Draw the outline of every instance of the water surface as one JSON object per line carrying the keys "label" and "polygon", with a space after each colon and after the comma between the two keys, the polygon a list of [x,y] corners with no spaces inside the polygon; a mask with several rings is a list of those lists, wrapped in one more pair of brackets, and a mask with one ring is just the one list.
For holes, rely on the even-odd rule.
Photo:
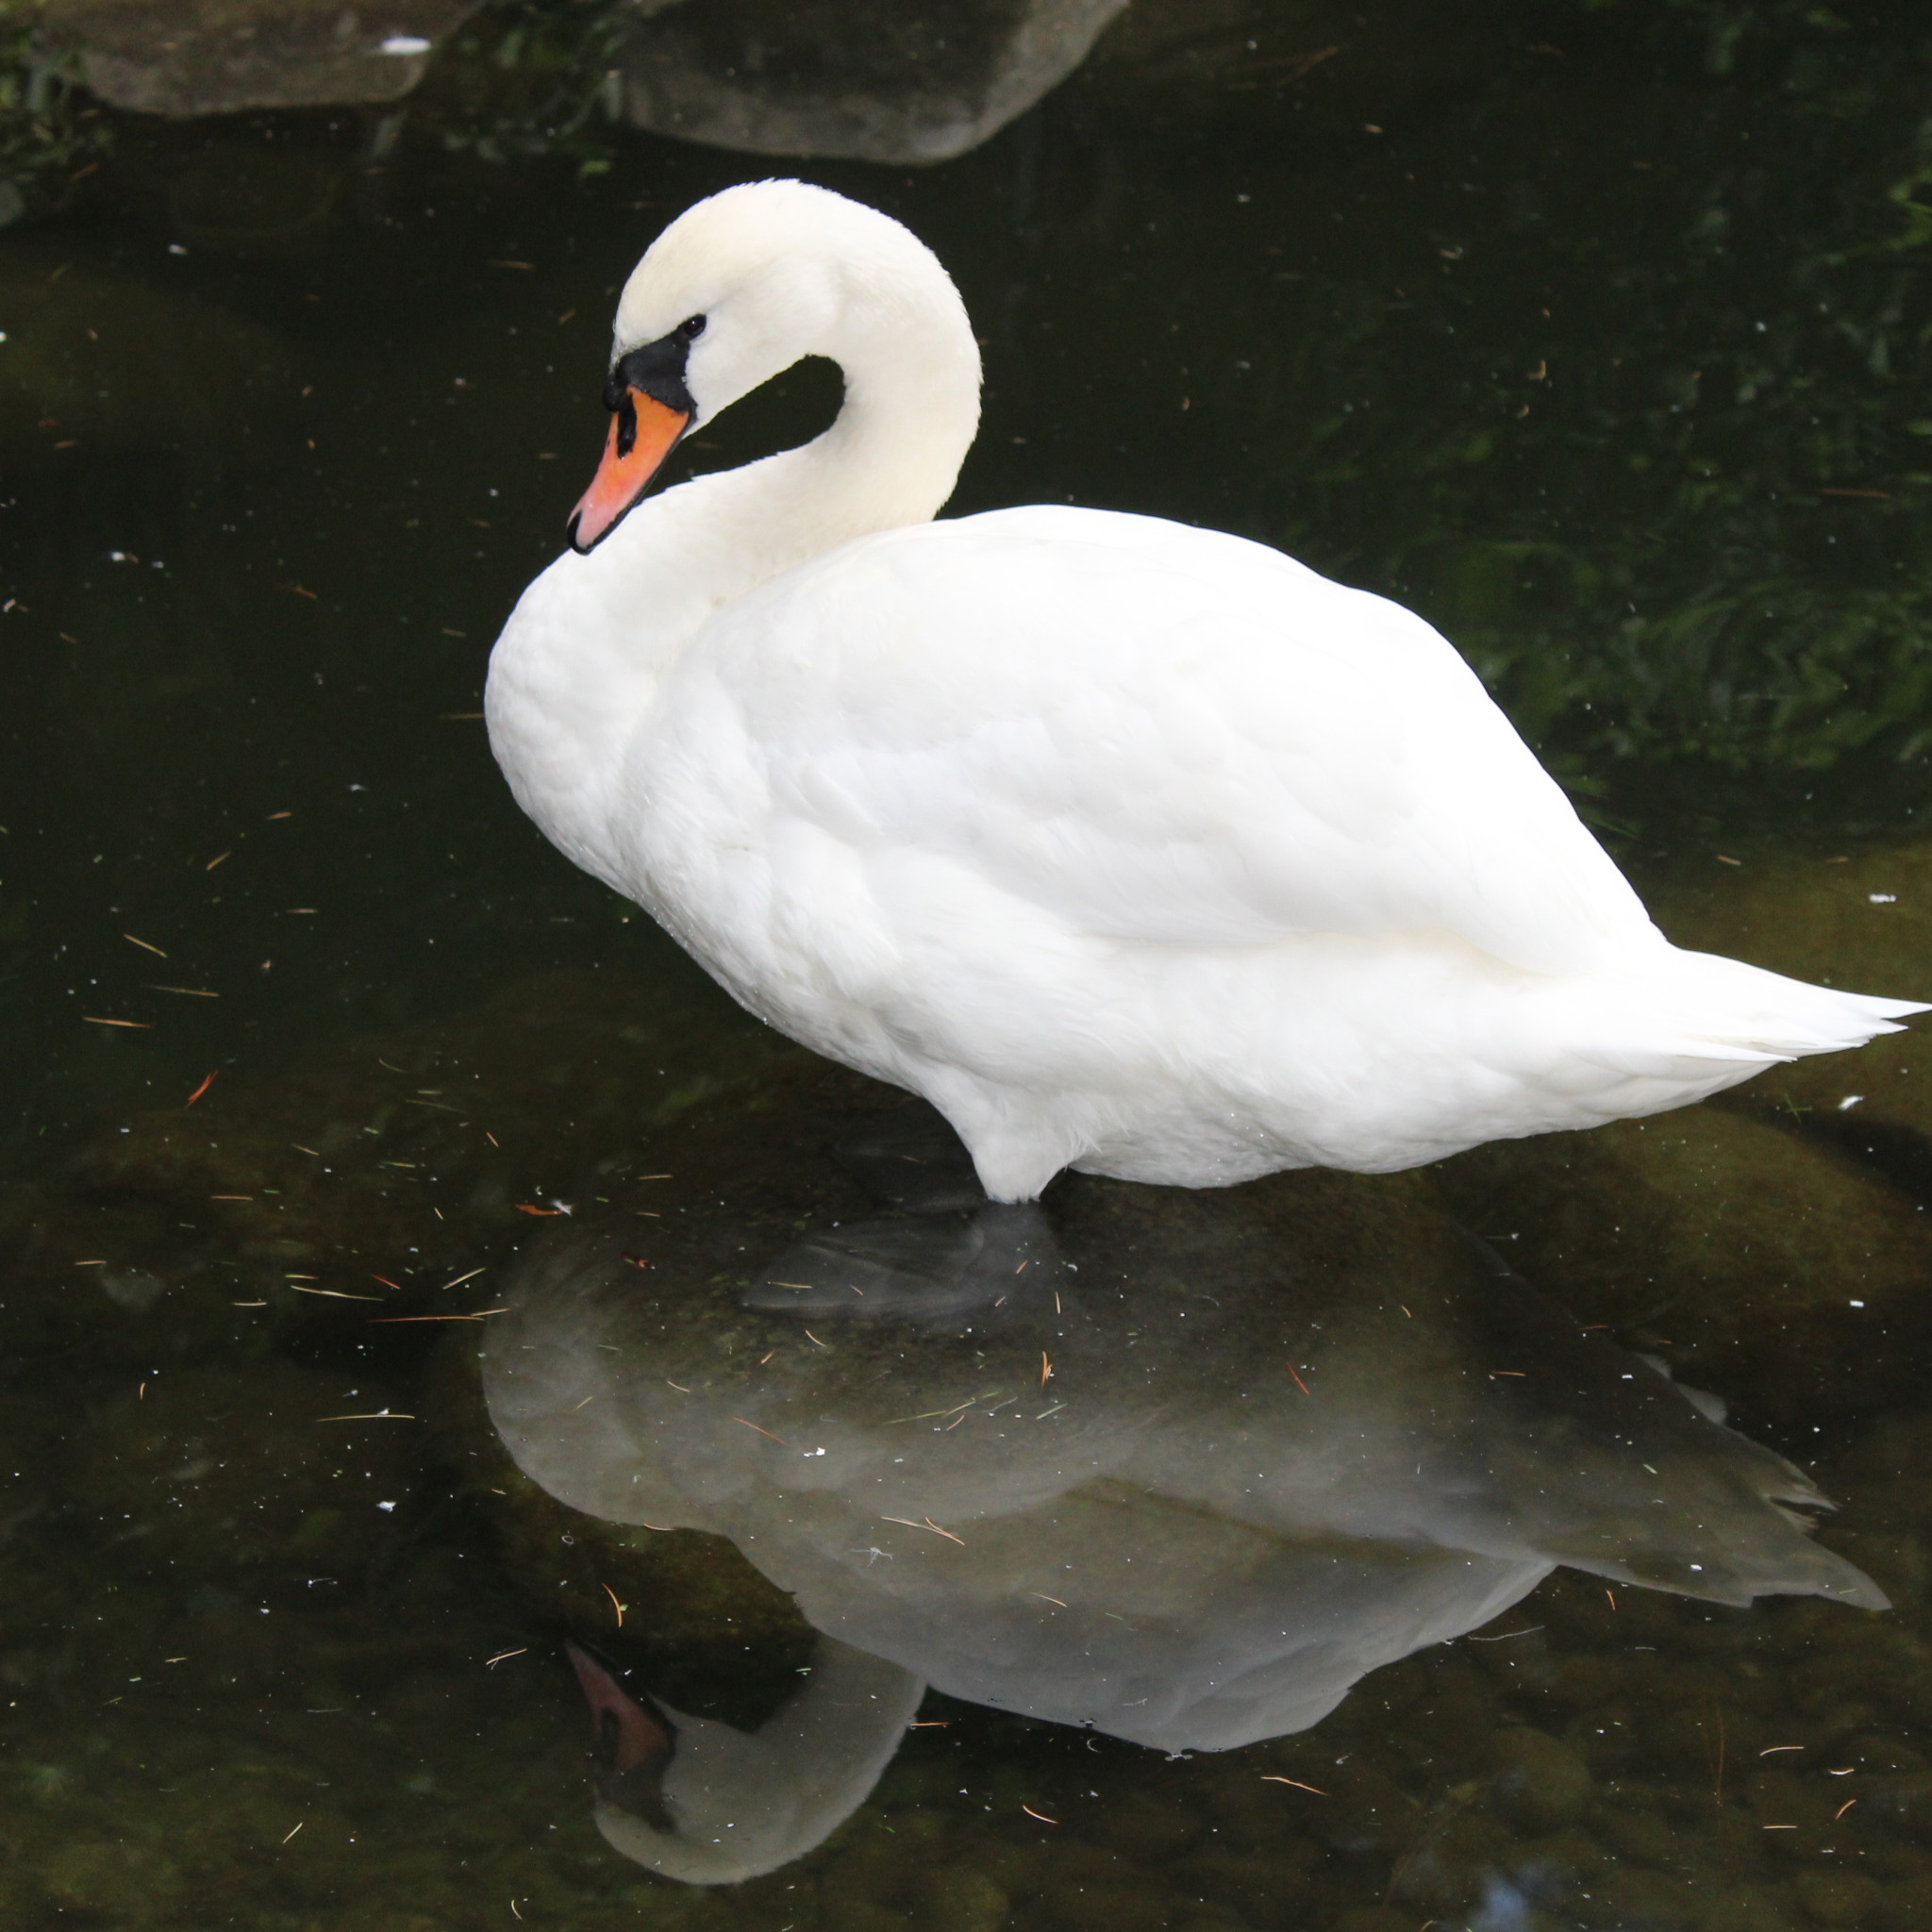
{"label": "water surface", "polygon": [[[933,1682],[906,1742],[825,1840],[742,1886],[682,1886],[618,1855],[593,1825],[592,1726],[561,1645],[588,1641],[674,1709],[757,1727],[814,1666],[806,1558],[759,1566],[758,1510],[665,1533],[622,1524],[532,1478],[490,1420],[478,1330],[534,1310],[563,1223],[650,1297],[686,1282],[735,1349],[742,1288],[812,1230],[882,1210],[824,1150],[884,1094],[822,1073],[728,1006],[642,917],[552,853],[508,801],[477,720],[487,646],[594,463],[611,300],[656,228],[702,193],[789,166],[906,219],[954,270],[985,341],[987,417],[954,508],[1068,499],[1229,527],[1413,605],[1458,641],[1683,941],[1878,992],[1925,993],[1932,858],[1921,831],[1932,706],[1927,630],[1928,36],[1916,9],[1541,5],[1468,9],[1136,8],[1071,80],[981,147],[935,167],[746,156],[626,129],[607,114],[608,43],[584,8],[488,8],[444,47],[407,103],[163,122],[42,86],[8,136],[25,216],[0,235],[8,760],[0,894],[8,1084],[0,1772],[8,1794],[0,1907],[18,1925],[467,1928],[508,1924],[1233,1932],[1921,1924],[1932,1914],[1924,1406],[1931,1120],[1908,1040],[1770,1075],[1716,1109],[1494,1151],[1382,1182],[1304,1175],[1213,1197],[1076,1184],[1051,1208],[1062,1264],[1100,1241],[1124,1293],[1169,1311],[1175,1373],[1282,1415],[1324,1396],[1308,1268],[1366,1322],[1475,1279],[1458,1225],[1507,1258],[1540,1313],[1348,1372],[1403,1393],[1355,1432],[1392,1444],[1439,1374],[1458,1391],[1462,1557],[1515,1570],[1487,1627],[1391,1524],[1407,1508],[1446,1536],[1441,1486],[1269,1535],[1350,1587],[1295,1627],[1412,1624],[1321,1677],[1341,1702],[1273,1742],[1151,1733],[1091,1690],[1120,1658],[1040,1623],[1040,1698],[969,1702],[936,1567],[986,1498],[815,1544],[868,1604],[903,1568]],[[1587,1491],[1644,1471],[1641,1441],[1577,1391],[1654,1370],[1724,1399],[1731,1439],[1657,1380],[1646,1412],[1760,1471],[1784,1457],[1840,1508],[1818,1534],[1891,1608],[1807,1595],[1722,1600],[1628,1524],[1574,1535],[1574,1445],[1599,1442]],[[1200,1468],[1185,1523],[1108,1464],[1128,1538],[1093,1544],[1197,1585],[1139,1603],[1134,1669],[1174,1686],[1240,1612],[1257,1630],[1293,1592],[1230,1582],[1229,1442],[1203,1397],[1167,1462]],[[824,1332],[816,1339],[906,1381],[954,1456],[1019,1372],[953,1393],[937,1341]],[[811,432],[836,407],[836,378],[808,365],[694,440],[681,460],[723,466]],[[1157,1427],[1125,1334],[1088,1344],[1095,1426]],[[1526,1410],[1508,1381],[1558,1337],[1601,1352]],[[1668,1509],[1735,1556],[1740,1530],[1674,1488]]]}

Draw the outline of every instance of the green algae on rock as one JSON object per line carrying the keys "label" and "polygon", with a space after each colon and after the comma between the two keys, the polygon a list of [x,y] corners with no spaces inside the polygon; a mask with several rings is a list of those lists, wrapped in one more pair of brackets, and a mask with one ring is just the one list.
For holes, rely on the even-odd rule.
{"label": "green algae on rock", "polygon": [[[1735,866],[1713,866],[1706,881],[1694,885],[1680,875],[1654,894],[1654,915],[1677,944],[1730,952],[1774,971],[1851,989],[1880,981],[1902,988],[1902,996],[1932,998],[1932,842],[1870,847],[1822,857],[1752,853]],[[1787,1124],[1863,1152],[1868,1124],[1909,1132],[1932,1154],[1932,1065],[1920,1036],[1927,1022],[1923,1017],[1857,1051],[1771,1069],[1724,1104],[1783,1113]]]}
{"label": "green algae on rock", "polygon": [[1927,1369],[1923,1311],[1932,1267],[1932,1226],[1911,1202],[1833,1151],[1807,1144],[1757,1120],[1706,1106],[1588,1131],[1490,1145],[1429,1170],[1449,1208],[1532,1280],[1547,1285],[1585,1322],[1611,1325],[1630,1345],[1656,1353],[1690,1382],[1708,1385],[1752,1426],[1806,1427],[1911,1396]]}

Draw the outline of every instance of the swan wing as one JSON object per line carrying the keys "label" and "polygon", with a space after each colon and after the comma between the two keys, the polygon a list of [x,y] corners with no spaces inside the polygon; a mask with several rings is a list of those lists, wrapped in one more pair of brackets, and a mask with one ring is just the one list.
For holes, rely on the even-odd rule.
{"label": "swan wing", "polygon": [[1338,585],[1264,545],[1150,518],[1038,507],[879,534],[782,577],[719,614],[675,676],[678,742],[651,747],[654,770],[696,755],[749,844],[808,825],[869,861],[912,849],[1094,936],[1174,946],[1249,945],[1314,931],[1362,936],[1445,929],[1511,964],[1541,972],[1575,971],[1657,938],[1635,894],[1454,648],[1421,619],[1384,599]]}

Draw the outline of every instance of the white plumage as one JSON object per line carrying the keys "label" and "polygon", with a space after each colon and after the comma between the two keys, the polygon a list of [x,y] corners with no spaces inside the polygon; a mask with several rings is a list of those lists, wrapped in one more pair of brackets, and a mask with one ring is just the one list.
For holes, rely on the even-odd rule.
{"label": "white plumage", "polygon": [[1030,1198],[1061,1168],[1203,1187],[1307,1164],[1392,1171],[1487,1141],[1649,1113],[1700,1098],[1778,1059],[1860,1044],[1918,1006],[1807,986],[1730,960],[1675,950],[1456,651],[1419,617],[1253,542],[1144,517],[1039,506],[933,524],[976,428],[979,359],[962,305],[937,259],[896,222],[820,189],[769,181],[729,190],[681,216],[646,254],[621,298],[613,366],[674,346],[691,420],[706,420],[804,355],[829,355],[846,372],[846,406],[814,443],[643,501],[590,555],[565,554],[528,588],[493,652],[486,703],[493,749],[524,808],[572,859],[645,907],[749,1009],[818,1052],[926,1096],[958,1129],[994,1198]]}

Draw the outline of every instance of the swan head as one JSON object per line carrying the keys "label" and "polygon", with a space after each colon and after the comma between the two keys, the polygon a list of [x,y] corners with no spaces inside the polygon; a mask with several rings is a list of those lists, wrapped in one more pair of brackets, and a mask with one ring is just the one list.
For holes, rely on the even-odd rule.
{"label": "swan head", "polygon": [[924,1682],[897,1665],[822,1636],[804,1684],[755,1734],[677,1711],[622,1683],[605,1661],[574,1642],[565,1648],[590,1706],[598,1739],[597,1826],[613,1849],[654,1871],[691,1884],[733,1884],[769,1873],[815,1848],[865,1801],[900,1744],[924,1693]]}
{"label": "swan head", "polygon": [[891,217],[824,189],[794,180],[768,180],[728,188],[688,209],[658,237],[631,275],[620,297],[604,400],[612,416],[601,468],[572,515],[572,542],[580,553],[592,549],[640,499],[669,453],[685,434],[807,356],[826,355],[845,368],[848,387],[884,367],[913,362],[937,394],[972,399],[965,442],[976,423],[979,357],[963,304],[943,267],[925,246]]}

